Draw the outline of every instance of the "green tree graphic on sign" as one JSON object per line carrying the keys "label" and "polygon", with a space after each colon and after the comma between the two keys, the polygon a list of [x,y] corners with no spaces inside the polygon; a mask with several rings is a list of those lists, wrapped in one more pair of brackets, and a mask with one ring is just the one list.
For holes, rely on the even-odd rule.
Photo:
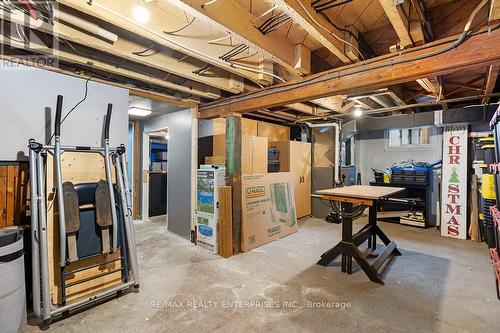
{"label": "green tree graphic on sign", "polygon": [[456,173],[456,168],[453,168],[450,178],[449,182],[452,183],[458,183],[460,182],[458,178],[457,171]]}

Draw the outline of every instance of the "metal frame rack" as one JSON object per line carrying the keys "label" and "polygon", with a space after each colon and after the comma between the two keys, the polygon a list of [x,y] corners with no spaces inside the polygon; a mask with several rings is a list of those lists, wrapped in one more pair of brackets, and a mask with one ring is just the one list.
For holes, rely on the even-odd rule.
{"label": "metal frame rack", "polygon": [[[104,147],[70,146],[62,146],[60,132],[63,97],[59,95],[57,99],[56,115],[55,120],[54,145],[46,145],[36,142],[33,138],[29,142],[30,176],[31,188],[32,273],[33,291],[33,309],[36,316],[40,318],[46,323],[50,323],[54,317],[68,313],[72,310],[94,304],[98,301],[123,291],[132,287],[139,288],[139,279],[133,220],[131,207],[132,203],[129,193],[129,183],[127,177],[127,169],[125,149],[124,145],[114,148],[109,148],[109,130],[112,111],[112,104],[108,104],[104,130]],[[104,160],[106,179],[108,187],[112,221],[112,252],[118,251],[119,247],[118,234],[121,229],[121,256],[117,259],[67,272],[64,270],[70,261],[67,255],[67,246],[65,217],[65,203],[63,195],[63,182],[61,160],[61,154],[65,152],[77,152],[93,154],[101,154]],[[53,155],[56,184],[56,190],[58,213],[60,267],[62,295],[62,306],[52,305],[50,298],[46,198],[45,194],[46,160],[47,154]],[[122,260],[122,278],[120,284],[105,290],[66,304],[66,288],[104,276],[119,271],[114,270],[100,274],[75,282],[66,284],[66,276],[113,262]],[[112,162],[115,168],[117,184],[117,189],[113,186],[111,167]],[[117,209],[121,216],[118,220]],[[115,200],[115,194],[120,198]],[[119,224],[124,227],[119,229]]]}

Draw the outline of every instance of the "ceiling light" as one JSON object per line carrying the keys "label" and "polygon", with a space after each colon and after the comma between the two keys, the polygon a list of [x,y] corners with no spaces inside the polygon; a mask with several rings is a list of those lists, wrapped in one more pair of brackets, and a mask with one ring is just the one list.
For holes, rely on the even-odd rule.
{"label": "ceiling light", "polygon": [[356,107],[354,110],[353,115],[354,117],[358,118],[362,116],[363,115],[363,111],[360,107]]}
{"label": "ceiling light", "polygon": [[131,107],[128,112],[129,115],[144,117],[149,115],[153,112],[151,110],[139,108],[137,107]]}
{"label": "ceiling light", "polygon": [[139,23],[145,23],[149,21],[150,17],[150,13],[148,9],[143,6],[140,6],[138,5],[133,8],[133,16],[135,20]]}

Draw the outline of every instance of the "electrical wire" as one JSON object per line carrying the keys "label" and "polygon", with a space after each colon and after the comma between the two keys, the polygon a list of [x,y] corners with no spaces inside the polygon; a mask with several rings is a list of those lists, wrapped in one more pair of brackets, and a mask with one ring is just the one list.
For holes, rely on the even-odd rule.
{"label": "electrical wire", "polygon": [[205,7],[210,5],[213,4],[219,0],[211,0],[201,5],[201,8],[205,8]]}
{"label": "electrical wire", "polygon": [[[471,14],[465,26],[463,33],[456,39],[452,43],[448,42],[441,42],[436,45],[448,43],[450,44],[438,50],[402,59],[398,59],[385,62],[380,62],[381,58],[384,60],[399,56],[396,54],[392,54],[385,57],[381,57],[368,60],[360,64],[354,64],[349,66],[345,66],[339,70],[326,71],[317,76],[305,79],[301,81],[291,83],[288,85],[262,91],[257,90],[241,95],[229,97],[220,102],[208,103],[201,107],[199,111],[203,111],[203,108],[215,106],[220,107],[230,104],[235,98],[240,101],[244,101],[255,98],[255,95],[262,97],[274,94],[278,92],[284,92],[296,89],[296,88],[305,86],[312,83],[320,83],[326,81],[331,80],[333,76],[338,79],[344,77],[382,68],[390,67],[396,65],[414,61],[426,59],[435,56],[445,53],[458,47],[469,35],[470,31],[470,27],[477,13],[489,0],[483,0]],[[406,52],[401,52],[399,55],[414,52],[431,46],[416,48],[410,49]],[[498,29],[499,24],[495,28],[485,31],[477,33],[477,35]],[[371,66],[361,67],[371,63],[376,63]],[[353,68],[352,72],[347,70]],[[432,44],[432,47],[437,46]]]}
{"label": "electrical wire", "polygon": [[[200,59],[209,59],[214,62],[219,63],[223,68],[234,67],[232,63],[222,62],[221,64],[220,59],[210,56],[203,52],[198,50],[187,47],[172,39],[167,38],[165,34],[159,33],[145,26],[138,23],[132,19],[117,12],[105,6],[94,2],[90,4],[96,7],[122,19],[133,25],[169,42],[177,47],[179,47],[199,56],[200,56]],[[282,82],[286,82],[285,80],[275,74],[253,68],[248,66],[238,65],[239,68],[246,71],[253,72],[264,75],[268,75],[276,78]],[[205,6],[217,2],[213,0],[206,3],[205,2]],[[258,84],[260,83],[256,79],[252,79],[252,81]]]}
{"label": "electrical wire", "polygon": [[[90,80],[95,77],[95,75],[91,75],[85,82],[85,89],[83,98],[72,107],[69,111],[62,119],[60,123],[61,124],[65,121],[70,114],[76,109],[87,99],[88,95],[88,85]],[[49,140],[49,144],[55,135],[55,131],[51,136]]]}
{"label": "electrical wire", "polygon": [[337,7],[348,3],[354,1],[352,0],[345,0],[339,3],[335,3],[336,1],[337,0],[333,0],[322,4],[320,4],[316,6],[312,6],[315,10],[317,12],[321,12],[331,8]]}
{"label": "electrical wire", "polygon": [[311,20],[319,27],[328,33],[341,42],[352,47],[360,56],[364,61],[364,57],[360,51],[356,46],[341,38],[334,33],[330,30],[326,28],[321,24],[309,13],[307,9],[302,3],[300,0],[295,0],[295,1],[302,9]]}
{"label": "electrical wire", "polygon": [[[141,51],[135,51],[131,53],[134,55],[144,57],[148,57],[158,53],[158,51],[152,49],[154,48],[154,44],[150,44],[152,45],[150,46],[145,49]],[[146,53],[151,50],[153,50],[153,51],[153,53],[147,54]]]}
{"label": "electrical wire", "polygon": [[184,26],[176,30],[172,31],[163,31],[164,35],[165,34],[173,35],[187,28],[188,27],[195,21],[196,17],[193,17],[191,21],[189,22]]}

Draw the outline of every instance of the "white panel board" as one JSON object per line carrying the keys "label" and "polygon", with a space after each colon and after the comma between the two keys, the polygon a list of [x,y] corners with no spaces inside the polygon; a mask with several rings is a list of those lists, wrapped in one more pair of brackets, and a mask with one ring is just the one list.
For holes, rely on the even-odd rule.
{"label": "white panel board", "polygon": [[466,125],[446,126],[443,135],[443,156],[442,179],[441,233],[442,236],[463,239],[467,239],[467,143],[468,129]]}

